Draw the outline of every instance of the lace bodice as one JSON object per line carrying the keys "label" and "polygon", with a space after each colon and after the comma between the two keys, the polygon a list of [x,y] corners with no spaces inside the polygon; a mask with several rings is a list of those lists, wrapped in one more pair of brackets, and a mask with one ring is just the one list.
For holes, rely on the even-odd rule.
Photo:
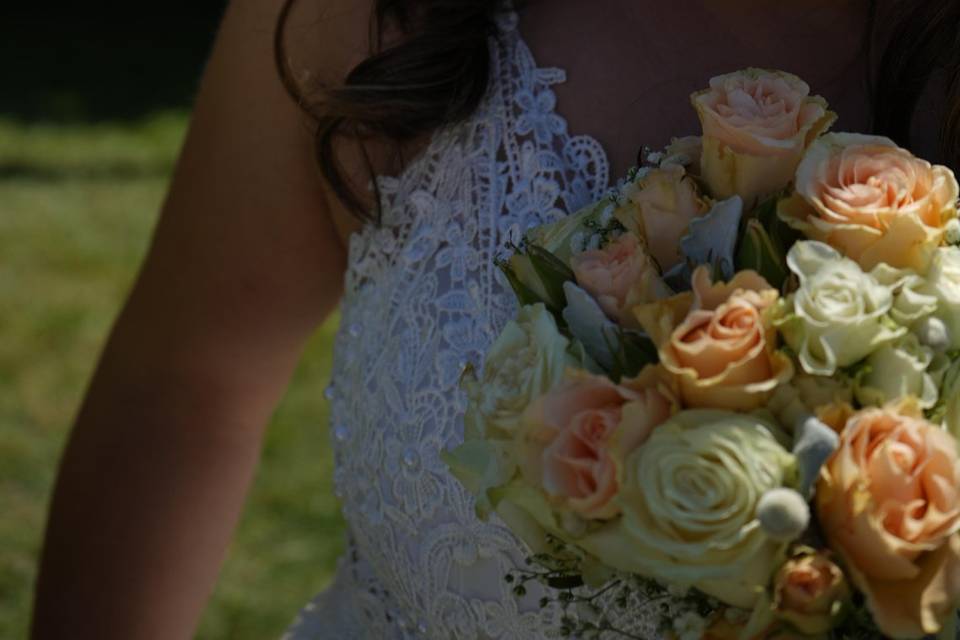
{"label": "lace bodice", "polygon": [[[484,352],[516,309],[514,299],[493,260],[528,227],[553,220],[603,196],[608,184],[608,163],[602,148],[593,138],[569,134],[564,119],[555,113],[553,85],[566,79],[563,70],[538,68],[516,29],[516,14],[507,14],[491,47],[491,80],[482,104],[470,120],[436,132],[426,151],[397,178],[379,178],[383,218],[381,227],[368,226],[351,240],[341,327],[336,341],[333,382],[327,392],[331,401],[336,490],[349,528],[350,546],[334,585],[304,611],[290,638],[342,638],[519,639],[542,638],[559,629],[556,610],[538,606],[538,593],[517,598],[503,576],[526,558],[524,549],[501,522],[477,520],[471,499],[448,472],[439,453],[461,442],[465,397],[457,385],[466,364],[482,367]],[[643,612],[633,611],[637,625],[650,624]],[[650,628],[637,637],[654,637]]]}

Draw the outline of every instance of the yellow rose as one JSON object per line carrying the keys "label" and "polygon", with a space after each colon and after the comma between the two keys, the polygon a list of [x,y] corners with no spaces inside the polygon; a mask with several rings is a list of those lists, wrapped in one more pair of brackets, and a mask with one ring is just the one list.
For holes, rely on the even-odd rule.
{"label": "yellow rose", "polygon": [[778,300],[778,292],[769,286],[763,278],[751,271],[740,272],[728,283],[711,283],[708,269],[700,266],[693,274],[693,291],[667,300],[639,306],[635,310],[638,320],[657,346],[662,366],[677,377],[684,406],[747,411],[764,405],[777,386],[789,380],[794,372],[790,359],[776,350],[776,332],[765,318],[765,312]]}
{"label": "yellow rose", "polygon": [[790,183],[805,151],[813,140],[830,126],[836,118],[823,98],[809,95],[810,88],[803,80],[789,73],[751,68],[710,79],[710,88],[693,94],[691,99],[700,119],[703,131],[701,171],[712,196],[720,200],[739,194],[749,210],[760,198],[781,190]]}
{"label": "yellow rose", "polygon": [[614,215],[629,231],[638,237],[647,239],[648,249],[663,271],[667,271],[681,260],[680,239],[687,233],[691,220],[708,212],[710,207],[706,200],[701,197],[694,181],[687,175],[684,167],[679,164],[667,164],[660,168],[639,171],[635,179],[622,188],[622,205],[615,210]]}
{"label": "yellow rose", "polygon": [[822,528],[832,549],[840,555],[855,586],[865,593],[870,611],[882,632],[895,638],[914,638],[938,633],[960,603],[960,480],[960,467],[956,442],[946,431],[924,420],[915,401],[886,408],[864,410],[851,417],[841,434],[840,446],[822,468],[816,492],[816,508]]}
{"label": "yellow rose", "polygon": [[957,201],[960,189],[952,171],[945,166],[935,166],[914,156],[887,138],[848,133],[832,133],[814,142],[796,171],[796,193],[778,203],[778,214],[785,222],[811,239],[825,242],[857,262],[867,272],[882,262],[897,268],[909,268],[925,274],[934,251],[941,243],[947,222],[957,217]]}

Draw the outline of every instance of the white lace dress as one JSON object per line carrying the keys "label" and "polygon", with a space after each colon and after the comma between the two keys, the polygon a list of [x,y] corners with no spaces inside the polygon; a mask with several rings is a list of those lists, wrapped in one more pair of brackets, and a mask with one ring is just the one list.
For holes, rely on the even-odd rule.
{"label": "white lace dress", "polygon": [[[525,640],[557,636],[560,626],[556,607],[540,608],[538,592],[518,599],[503,576],[525,560],[524,548],[501,522],[477,520],[471,500],[443,464],[438,453],[461,442],[465,397],[457,385],[466,363],[481,367],[485,351],[515,310],[514,298],[493,261],[530,226],[550,221],[601,197],[608,187],[608,161],[601,146],[591,137],[571,135],[556,112],[551,86],[566,79],[563,70],[538,68],[516,28],[516,16],[508,13],[491,45],[491,81],[482,104],[470,120],[437,132],[425,153],[395,179],[378,179],[383,199],[383,226],[368,226],[351,240],[341,327],[336,341],[333,381],[327,393],[332,403],[332,430],[336,464],[335,485],[349,530],[349,547],[332,585],[304,609],[286,637],[292,640],[427,638],[432,640],[469,639]],[[634,621],[635,637],[653,638],[656,614],[636,609],[622,612]]]}

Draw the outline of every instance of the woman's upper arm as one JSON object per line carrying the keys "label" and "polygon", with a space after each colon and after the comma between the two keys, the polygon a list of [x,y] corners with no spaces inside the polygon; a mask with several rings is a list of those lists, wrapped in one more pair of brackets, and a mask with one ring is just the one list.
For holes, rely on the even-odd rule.
{"label": "woman's upper arm", "polygon": [[[190,129],[146,259],[130,297],[114,329],[104,360],[121,361],[112,371],[125,376],[143,369],[144,384],[207,384],[213,401],[221,391],[226,402],[236,402],[238,393],[248,402],[263,401],[262,410],[275,400],[294,365],[305,339],[338,303],[346,257],[336,230],[337,202],[327,194],[314,165],[310,122],[283,88],[273,62],[273,32],[282,2],[278,0],[234,0],[228,8],[202,81]],[[335,75],[350,57],[340,44],[317,42],[313,53],[328,58],[316,60],[317,66]]]}

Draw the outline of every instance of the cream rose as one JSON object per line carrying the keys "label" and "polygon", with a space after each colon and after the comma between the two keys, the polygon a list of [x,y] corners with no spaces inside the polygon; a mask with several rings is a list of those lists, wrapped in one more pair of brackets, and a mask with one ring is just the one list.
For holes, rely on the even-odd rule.
{"label": "cream rose", "polygon": [[933,350],[921,344],[914,334],[908,334],[894,342],[885,344],[867,358],[866,363],[868,367],[866,372],[857,384],[856,397],[862,405],[880,406],[910,396],[915,397],[922,408],[929,409],[936,404],[938,397],[938,385],[928,370],[934,358]]}
{"label": "cream rose", "polygon": [[813,415],[833,428],[833,422],[825,417],[825,413],[833,414],[837,408],[851,406],[853,402],[853,389],[849,380],[820,376],[814,376],[798,371],[787,384],[779,386],[765,407],[777,418],[781,424],[790,425],[795,429],[798,423]]}
{"label": "cream rose", "polygon": [[756,514],[761,495],[792,480],[795,460],[774,435],[777,427],[755,416],[721,411],[690,410],[677,413],[654,430],[647,441],[626,457],[619,502],[624,513],[620,522],[592,536],[585,548],[608,566],[652,577],[667,583],[695,587],[729,605],[745,608],[753,606],[776,570],[782,546],[764,534]]}
{"label": "cream rose", "polygon": [[686,168],[688,174],[696,176],[700,175],[700,160],[702,153],[702,140],[700,136],[686,136],[678,138],[673,138],[665,148],[658,163],[662,167],[677,164]]}
{"label": "cream rose", "polygon": [[570,261],[578,285],[592,295],[608,317],[627,327],[636,326],[636,320],[629,311],[633,306],[669,296],[672,292],[662,280],[656,267],[635,235],[631,233],[624,233],[601,248],[576,254]]}
{"label": "cream rose", "polygon": [[762,197],[780,191],[790,183],[805,151],[815,138],[829,127],[836,118],[823,98],[809,95],[810,88],[803,80],[789,73],[751,68],[711,79],[709,89],[693,94],[691,100],[697,112],[703,129],[702,174],[714,199],[724,199],[736,194],[742,197],[748,209]]}
{"label": "cream rose", "polygon": [[605,377],[578,373],[535,401],[525,413],[522,441],[521,471],[531,486],[541,487],[557,510],[571,512],[584,519],[607,519],[619,514],[620,506],[613,500],[619,489],[618,467],[623,457],[647,440],[654,428],[669,417],[673,410],[674,404],[667,386],[663,384],[657,367],[648,367],[636,378],[615,384]]}
{"label": "cream rose", "polygon": [[776,387],[790,379],[794,369],[788,357],[776,350],[776,332],[765,318],[766,313],[778,299],[778,292],[769,286],[763,278],[751,271],[740,272],[728,283],[711,283],[708,268],[699,267],[693,275],[693,293],[681,295],[665,301],[636,307],[635,312],[640,323],[657,346],[662,365],[677,378],[685,406],[745,410],[755,409],[765,404]]}
{"label": "cream rose", "polygon": [[569,351],[570,341],[559,333],[555,320],[542,303],[521,307],[515,320],[508,322],[487,353],[482,374],[479,378],[471,375],[465,376],[463,383],[469,401],[464,420],[466,437],[511,439],[518,428],[522,414],[535,399],[558,384],[567,368],[579,364]]}
{"label": "cream rose", "polygon": [[937,308],[933,315],[942,321],[946,325],[950,347],[955,349],[960,348],[960,248],[954,247],[942,247],[936,251],[933,257],[922,292],[937,298]]}
{"label": "cream rose", "polygon": [[624,186],[622,192],[625,197],[613,214],[632,233],[648,241],[648,249],[663,271],[667,271],[681,260],[680,240],[687,232],[691,220],[708,212],[710,207],[707,201],[701,197],[694,181],[687,175],[684,167],[679,164],[668,164],[660,168],[640,170],[633,182]]}
{"label": "cream rose", "polygon": [[939,632],[948,616],[953,615],[960,600],[960,470],[955,440],[944,430],[924,420],[916,404],[903,403],[896,407],[863,410],[852,417],[841,434],[840,447],[822,468],[816,494],[816,506],[821,526],[832,548],[841,556],[855,585],[863,591],[877,625],[885,634],[897,638],[913,638]]}
{"label": "cream rose", "polygon": [[851,594],[843,572],[831,558],[828,552],[803,549],[787,561],[778,571],[774,580],[773,606],[776,616],[807,635],[824,634],[836,625]]}
{"label": "cream rose", "polygon": [[946,167],[936,166],[914,156],[887,138],[848,133],[827,134],[813,144],[797,169],[795,194],[779,203],[778,214],[788,224],[812,239],[827,242],[869,271],[882,262],[898,268],[911,268],[921,273],[925,272],[934,251],[941,243],[947,223],[957,217],[958,184],[952,171]]}
{"label": "cream rose", "polygon": [[795,244],[788,253],[787,264],[800,281],[799,289],[789,297],[782,310],[784,314],[775,322],[788,345],[797,353],[802,367],[807,373],[823,376],[832,376],[838,368],[851,365],[872,353],[881,346],[904,335],[908,330],[895,324],[889,316],[895,299],[891,288],[881,284],[871,275],[863,272],[857,263],[843,257],[828,245],[818,242],[803,241]]}

